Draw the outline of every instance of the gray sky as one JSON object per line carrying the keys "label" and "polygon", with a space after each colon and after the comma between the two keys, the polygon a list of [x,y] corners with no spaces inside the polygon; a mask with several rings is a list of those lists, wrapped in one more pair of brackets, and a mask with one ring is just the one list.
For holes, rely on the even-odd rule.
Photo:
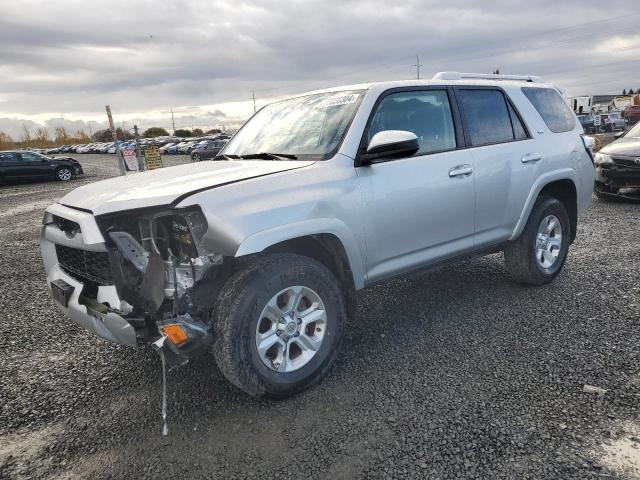
{"label": "gray sky", "polygon": [[640,89],[640,14],[635,0],[495,1],[458,0],[348,1],[325,0],[183,1],[69,1],[0,1],[0,129],[17,137],[22,124],[85,128],[90,119],[94,130],[105,122],[104,105],[111,104],[116,122],[137,123],[144,128],[155,124],[170,128],[170,107],[176,112],[176,127],[207,126],[237,123],[252,114],[251,90],[255,92],[259,106],[280,95],[344,84],[415,77],[416,54],[420,56],[423,77],[444,70],[514,73],[538,74],[561,85],[570,94],[595,93],[620,93],[623,88]]}

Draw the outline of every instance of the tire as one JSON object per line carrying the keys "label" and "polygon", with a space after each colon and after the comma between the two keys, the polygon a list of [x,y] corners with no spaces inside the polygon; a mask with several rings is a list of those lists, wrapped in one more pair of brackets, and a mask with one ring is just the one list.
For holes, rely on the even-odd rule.
{"label": "tire", "polygon": [[[562,269],[568,253],[571,235],[571,227],[567,210],[563,203],[554,197],[540,196],[534,205],[524,229],[519,238],[510,244],[504,251],[505,266],[516,282],[533,285],[542,285],[551,282],[559,273]],[[547,235],[546,241],[542,240],[538,243],[539,228],[546,232],[551,223],[543,224],[551,217],[558,221],[560,229],[556,228]],[[542,246],[544,251],[548,248],[553,249],[545,255],[540,255],[537,246]],[[554,261],[548,265],[554,255],[557,251]],[[558,249],[554,244],[559,241]]]}
{"label": "tire", "polygon": [[55,174],[57,179],[61,181],[67,181],[71,180],[74,176],[74,174],[71,168],[65,167],[61,167],[56,170]]}
{"label": "tire", "polygon": [[[220,292],[214,311],[214,336],[213,352],[219,368],[228,380],[243,391],[255,397],[284,398],[300,392],[319,382],[327,373],[335,359],[342,339],[346,317],[345,303],[342,290],[337,279],[325,266],[310,258],[293,254],[269,254],[252,260],[230,278]],[[271,321],[265,314],[267,303],[274,300],[289,303],[289,288],[294,287],[304,287],[300,304],[314,314],[320,313],[321,307],[313,311],[306,292],[315,293],[321,302],[312,304],[324,306],[325,322],[309,323],[313,337],[304,337],[302,332],[288,341],[288,359],[280,362],[266,364],[270,352],[275,358],[285,342],[279,334],[277,339],[270,333],[274,325],[282,325]],[[317,351],[302,352],[300,346],[305,338],[315,338],[322,335]],[[258,335],[263,335],[276,340],[272,348],[264,348],[262,357],[258,350]],[[276,368],[292,370],[278,372]]]}
{"label": "tire", "polygon": [[200,160],[200,155],[196,153],[192,155],[192,158],[194,162],[199,162]]}

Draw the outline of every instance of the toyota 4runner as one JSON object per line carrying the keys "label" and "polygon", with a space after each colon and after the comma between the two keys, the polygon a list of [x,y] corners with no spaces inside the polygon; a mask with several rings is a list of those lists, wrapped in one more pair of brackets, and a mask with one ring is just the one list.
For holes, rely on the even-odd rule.
{"label": "toyota 4runner", "polygon": [[506,267],[516,281],[540,286],[559,275],[575,237],[578,216],[589,205],[594,183],[591,142],[555,87],[536,77],[441,73],[426,81],[401,81],[337,88],[305,94],[267,105],[256,113],[227,144],[216,159],[109,179],[76,189],[45,210],[40,245],[50,288],[58,306],[76,323],[109,340],[133,346],[152,342],[173,367],[210,348],[220,369],[233,384],[254,396],[286,397],[319,381],[328,371],[338,350],[347,319],[355,314],[357,291],[389,278],[474,255],[503,251]]}

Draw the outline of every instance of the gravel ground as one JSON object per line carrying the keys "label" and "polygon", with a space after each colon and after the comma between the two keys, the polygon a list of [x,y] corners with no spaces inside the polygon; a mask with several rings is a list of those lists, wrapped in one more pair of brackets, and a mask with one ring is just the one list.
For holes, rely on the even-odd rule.
{"label": "gravel ground", "polygon": [[[154,352],[109,344],[78,328],[58,312],[48,294],[38,250],[38,228],[44,207],[76,186],[116,173],[112,156],[78,156],[88,175],[68,184],[54,182],[0,187],[0,260],[0,353],[0,478],[418,478],[640,478],[640,228],[640,206],[596,200],[582,219],[565,269],[553,284],[535,289],[516,285],[506,277],[501,254],[473,260],[426,275],[393,281],[368,290],[360,296],[357,317],[348,325],[343,350],[327,380],[295,398],[279,402],[250,399],[227,383],[208,354],[168,375],[170,436],[161,437],[160,360]],[[585,384],[607,389],[604,395],[582,391]]]}

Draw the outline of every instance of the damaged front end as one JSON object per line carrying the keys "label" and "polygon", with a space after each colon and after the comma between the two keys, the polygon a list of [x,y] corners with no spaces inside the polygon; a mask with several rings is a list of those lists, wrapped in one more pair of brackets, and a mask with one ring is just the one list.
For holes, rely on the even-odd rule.
{"label": "damaged front end", "polygon": [[126,318],[136,330],[138,338],[153,345],[163,356],[170,368],[186,363],[190,357],[205,348],[212,341],[210,319],[213,304],[216,280],[221,274],[223,259],[222,255],[208,250],[202,240],[207,229],[207,220],[198,207],[194,208],[129,212],[96,218],[106,243],[112,275],[117,293],[123,304],[129,307]]}

